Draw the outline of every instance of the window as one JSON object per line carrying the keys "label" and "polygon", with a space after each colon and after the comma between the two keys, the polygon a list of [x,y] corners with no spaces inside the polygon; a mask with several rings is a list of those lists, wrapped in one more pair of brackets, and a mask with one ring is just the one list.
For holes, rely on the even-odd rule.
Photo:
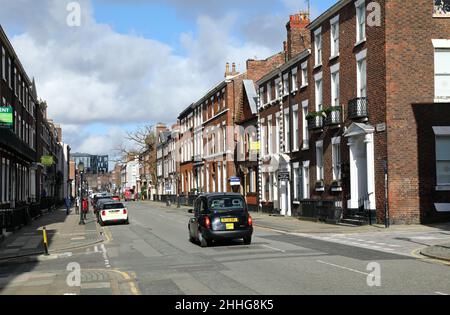
{"label": "window", "polygon": [[308,108],[309,104],[307,100],[302,103],[303,113],[302,129],[303,137],[303,144],[302,148],[305,150],[309,148],[309,137],[308,122],[306,118],[308,115]]}
{"label": "window", "polygon": [[290,152],[290,122],[289,109],[286,109],[284,113],[284,124],[285,136],[285,140],[284,144],[285,144],[284,148],[284,152]]}
{"label": "window", "polygon": [[446,99],[450,98],[450,48],[445,49],[436,49],[434,54],[435,58],[435,95],[436,99]]}
{"label": "window", "polygon": [[333,173],[333,180],[340,180],[341,178],[341,139],[342,138],[338,137],[332,139],[332,153]]}
{"label": "window", "polygon": [[267,132],[267,128],[265,124],[265,119],[262,119],[261,122],[261,140],[262,138],[260,150],[261,151],[261,155],[263,156],[267,155],[266,152],[266,141],[263,140],[266,139]]}
{"label": "window", "polygon": [[294,200],[298,201],[302,200],[304,195],[304,191],[303,186],[304,188],[303,177],[303,168],[300,167],[299,163],[294,163]]}
{"label": "window", "polygon": [[366,54],[366,50],[363,51],[356,55],[357,63],[357,97],[360,98],[365,98],[367,95],[367,67]]}
{"label": "window", "polygon": [[278,100],[280,96],[280,92],[283,92],[279,90],[282,89],[281,82],[281,80],[280,79],[276,79],[275,82],[275,100]]}
{"label": "window", "polygon": [[436,135],[436,154],[437,184],[439,186],[450,186],[450,135]]}
{"label": "window", "polygon": [[331,35],[331,57],[334,57],[339,55],[339,15],[338,15],[331,20],[330,19],[331,29],[330,33]]}
{"label": "window", "polygon": [[356,28],[357,40],[356,38],[357,44],[366,40],[366,30],[365,26],[366,18],[366,13],[365,0],[359,0],[355,2],[356,12],[356,24],[357,22]]}
{"label": "window", "polygon": [[267,103],[271,102],[272,100],[272,85],[270,81],[267,85]]}
{"label": "window", "polygon": [[302,87],[304,87],[308,86],[308,75],[307,62],[303,62],[301,66],[302,76]]}
{"label": "window", "polygon": [[322,63],[322,40],[321,27],[314,32],[314,37],[315,57],[315,64],[316,66],[320,66]]}
{"label": "window", "polygon": [[316,112],[318,112],[322,111],[323,107],[323,94],[322,77],[322,73],[320,73],[315,76],[315,94],[316,108]]}
{"label": "window", "polygon": [[293,149],[294,151],[298,151],[299,149],[299,123],[298,118],[299,120],[298,111],[298,105],[294,105],[296,106],[293,106]]}
{"label": "window", "polygon": [[297,68],[294,68],[292,71],[291,79],[292,83],[291,84],[292,88],[291,91],[294,92],[298,90],[298,81]]}
{"label": "window", "polygon": [[302,172],[303,178],[303,198],[306,199],[310,199],[310,190],[309,175],[310,169],[309,167],[310,163],[309,161],[305,161],[304,163],[303,161],[303,174]]}
{"label": "window", "polygon": [[273,135],[272,118],[270,117],[269,116],[267,125],[268,131],[268,135],[267,139],[268,147],[268,153],[269,155],[273,153]]}
{"label": "window", "polygon": [[12,84],[11,73],[12,65],[11,60],[12,59],[8,58],[8,81],[10,89],[12,89]]}
{"label": "window", "polygon": [[275,120],[276,124],[275,132],[276,132],[275,138],[276,144],[276,153],[279,153],[280,151],[280,113],[277,113],[276,116]]}
{"label": "window", "polygon": [[340,84],[339,77],[339,64],[337,64],[334,69],[332,67],[331,72],[331,105],[335,107],[340,105],[340,89],[339,82]]}
{"label": "window", "polygon": [[316,142],[316,161],[317,177],[317,181],[320,181],[324,179],[324,172],[323,145],[323,141],[320,141]]}
{"label": "window", "polygon": [[2,46],[2,77],[5,82],[6,80],[6,55],[5,50]]}
{"label": "window", "polygon": [[17,97],[17,70],[14,66],[14,93]]}
{"label": "window", "polygon": [[289,76],[288,74],[284,74],[283,77],[283,95],[288,95],[289,93]]}

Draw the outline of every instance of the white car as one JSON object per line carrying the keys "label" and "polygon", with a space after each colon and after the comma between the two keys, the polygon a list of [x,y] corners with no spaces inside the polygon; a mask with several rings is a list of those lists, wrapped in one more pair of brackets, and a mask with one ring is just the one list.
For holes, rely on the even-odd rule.
{"label": "white car", "polygon": [[120,223],[129,224],[129,214],[127,209],[122,203],[114,201],[109,202],[101,203],[101,207],[99,210],[98,216],[100,225],[104,225],[110,223]]}

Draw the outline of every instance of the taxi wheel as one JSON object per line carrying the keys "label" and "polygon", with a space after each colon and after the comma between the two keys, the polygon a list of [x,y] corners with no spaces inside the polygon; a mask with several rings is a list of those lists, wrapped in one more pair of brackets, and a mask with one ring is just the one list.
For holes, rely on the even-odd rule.
{"label": "taxi wheel", "polygon": [[205,248],[209,246],[210,244],[210,243],[207,239],[206,240],[203,236],[201,232],[200,231],[199,236],[200,246],[203,248]]}
{"label": "taxi wheel", "polygon": [[242,240],[244,240],[244,244],[246,245],[250,245],[252,241],[252,238],[251,237],[247,237]]}

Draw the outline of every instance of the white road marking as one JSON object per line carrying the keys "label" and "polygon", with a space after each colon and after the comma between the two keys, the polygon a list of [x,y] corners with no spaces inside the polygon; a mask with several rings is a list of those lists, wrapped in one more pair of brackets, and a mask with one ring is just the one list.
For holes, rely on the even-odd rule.
{"label": "white road marking", "polygon": [[319,260],[316,262],[323,264],[335,267],[341,269],[349,271],[356,273],[361,274],[368,276],[370,274],[363,272],[359,271],[354,269],[342,266],[337,265],[335,264],[329,263]]}
{"label": "white road marking", "polygon": [[441,292],[435,292],[435,294],[444,296],[448,296],[449,295]]}
{"label": "white road marking", "polygon": [[94,248],[94,252],[97,253],[99,252],[98,247],[99,246],[95,246]]}
{"label": "white road marking", "polygon": [[263,245],[264,247],[277,251],[284,253],[287,251],[283,250],[273,247],[267,245]]}

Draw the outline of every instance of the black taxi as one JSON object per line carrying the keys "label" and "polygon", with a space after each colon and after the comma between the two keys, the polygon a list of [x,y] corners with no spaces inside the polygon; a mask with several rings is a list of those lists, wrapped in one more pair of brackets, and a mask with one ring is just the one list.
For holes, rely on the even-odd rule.
{"label": "black taxi", "polygon": [[198,197],[194,203],[194,208],[188,211],[194,215],[189,221],[188,227],[189,231],[189,238],[191,242],[199,242],[202,247],[207,247],[215,241],[226,240],[243,239],[245,245],[251,244],[253,231],[253,225],[252,218],[249,213],[246,202],[242,195],[234,193],[213,193],[209,194],[204,194]]}

